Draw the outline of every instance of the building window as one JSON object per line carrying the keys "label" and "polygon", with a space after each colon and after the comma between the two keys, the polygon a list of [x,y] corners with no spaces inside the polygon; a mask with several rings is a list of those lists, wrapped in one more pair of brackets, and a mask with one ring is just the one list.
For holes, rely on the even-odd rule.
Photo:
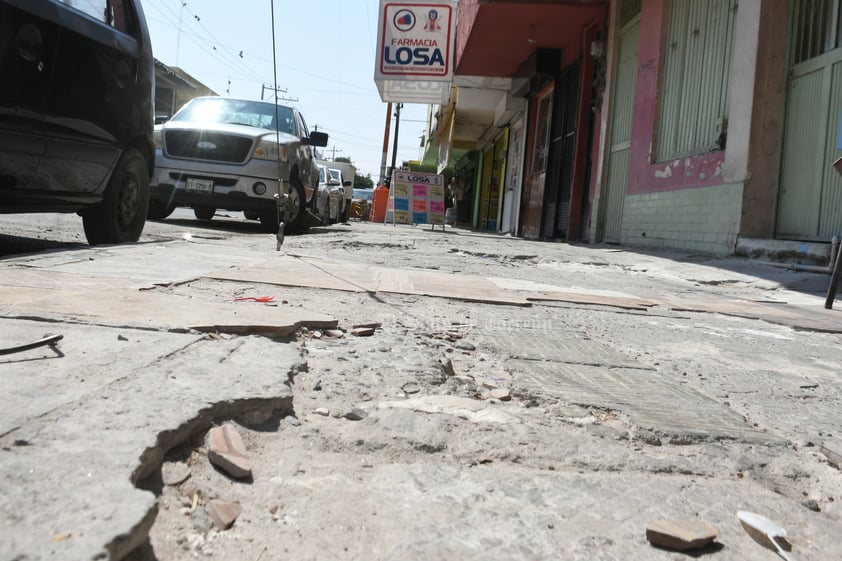
{"label": "building window", "polygon": [[798,64],[816,57],[842,46],[842,12],[840,0],[799,0],[795,2],[793,25],[794,29],[793,38],[793,63]]}
{"label": "building window", "polygon": [[729,94],[729,80],[732,63],[734,34],[737,6],[737,0],[673,0],[669,3],[668,26],[663,54],[656,150],[656,160],[661,161],[724,149],[727,130]]}

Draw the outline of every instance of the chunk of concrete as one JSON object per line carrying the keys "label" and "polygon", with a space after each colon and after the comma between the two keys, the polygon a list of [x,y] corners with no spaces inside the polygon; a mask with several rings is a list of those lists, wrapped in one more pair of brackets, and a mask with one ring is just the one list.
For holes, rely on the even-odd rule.
{"label": "chunk of concrete", "polygon": [[498,399],[501,401],[511,401],[511,395],[509,390],[505,388],[493,388],[490,393],[491,397]]}
{"label": "chunk of concrete", "polygon": [[672,550],[683,551],[702,548],[714,541],[718,535],[717,529],[703,522],[673,519],[655,521],[646,527],[646,538],[652,545]]}
{"label": "chunk of concrete", "polygon": [[233,477],[240,479],[250,477],[252,473],[252,464],[248,458],[243,440],[235,426],[230,423],[219,427],[215,427],[209,432],[207,445],[208,449],[208,458],[213,464]]}
{"label": "chunk of concrete", "polygon": [[233,524],[242,511],[241,506],[237,503],[223,502],[225,501],[211,500],[205,507],[207,512],[210,516],[217,530],[222,531],[229,529]]}
{"label": "chunk of concrete", "polygon": [[190,469],[185,462],[165,462],[162,466],[161,471],[163,483],[168,486],[176,486],[183,482],[190,477],[191,473]]}

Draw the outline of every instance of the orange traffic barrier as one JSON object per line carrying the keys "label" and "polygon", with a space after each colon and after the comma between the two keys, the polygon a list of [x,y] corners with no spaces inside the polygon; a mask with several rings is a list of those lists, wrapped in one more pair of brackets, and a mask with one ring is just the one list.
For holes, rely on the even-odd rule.
{"label": "orange traffic barrier", "polygon": [[370,218],[371,222],[385,222],[386,215],[389,196],[389,187],[385,185],[379,185],[374,189]]}

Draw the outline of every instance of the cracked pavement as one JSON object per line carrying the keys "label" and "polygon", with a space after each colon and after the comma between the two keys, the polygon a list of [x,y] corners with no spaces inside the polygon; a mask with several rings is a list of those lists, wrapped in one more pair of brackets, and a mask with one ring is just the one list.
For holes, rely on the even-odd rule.
{"label": "cracked pavement", "polygon": [[[61,332],[59,346],[0,357],[4,387],[0,431],[4,527],[0,542],[2,559],[181,559],[206,558],[393,559],[681,559],[685,556],[649,546],[643,534],[647,523],[670,516],[704,520],[720,529],[719,543],[701,554],[714,559],[766,560],[776,557],[741,530],[735,511],[756,511],[787,527],[796,559],[838,558],[842,548],[834,539],[842,524],[842,475],[820,448],[842,450],[838,413],[842,396],[842,315],[822,309],[826,276],[777,269],[744,259],[638,252],[631,248],[540,243],[468,232],[354,223],[286,238],[285,253],[400,270],[408,278],[433,271],[466,286],[473,278],[489,279],[517,299],[555,290],[569,298],[511,305],[413,293],[333,290],[309,285],[306,276],[291,284],[212,278],[211,272],[272,262],[274,243],[235,216],[219,216],[209,225],[176,216],[174,220],[150,224],[138,246],[91,248],[74,243],[73,220],[54,219],[52,251],[9,255],[1,262],[0,347]],[[230,419],[239,425],[254,465],[253,481],[235,482],[208,464],[203,439],[208,428]],[[244,511],[230,530],[208,528],[202,506],[210,498],[238,502]],[[324,329],[374,322],[380,325],[372,337],[328,337]],[[17,216],[0,234],[0,248],[28,242],[8,230],[38,230]],[[161,465],[188,465],[191,477],[175,486],[161,482]],[[233,295],[275,295],[273,303],[232,306]],[[620,298],[648,302],[642,309],[619,306]],[[360,420],[344,418],[352,410],[363,411]]]}

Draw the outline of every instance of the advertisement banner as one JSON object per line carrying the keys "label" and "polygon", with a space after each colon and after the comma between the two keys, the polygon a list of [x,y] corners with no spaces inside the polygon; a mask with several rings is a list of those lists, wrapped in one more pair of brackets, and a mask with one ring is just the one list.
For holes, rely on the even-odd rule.
{"label": "advertisement banner", "polygon": [[421,224],[444,225],[445,206],[444,201],[444,179],[442,175],[401,171],[394,171],[392,177],[391,192],[394,202],[394,222],[405,224]]}

